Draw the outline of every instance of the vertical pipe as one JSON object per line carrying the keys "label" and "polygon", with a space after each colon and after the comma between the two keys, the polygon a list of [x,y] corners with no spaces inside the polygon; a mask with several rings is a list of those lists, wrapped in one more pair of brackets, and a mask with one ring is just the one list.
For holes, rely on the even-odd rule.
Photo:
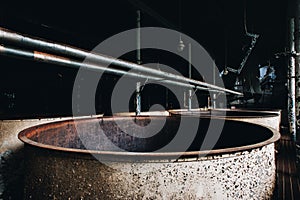
{"label": "vertical pipe", "polygon": [[295,67],[295,79],[296,85],[295,83],[296,89],[296,105],[295,103],[297,125],[296,134],[295,136],[296,140],[299,140],[299,135],[300,129],[299,131],[300,114],[299,110],[300,106],[300,78],[299,80],[300,74],[300,59],[299,55],[300,51],[300,0],[295,0],[296,2],[295,9],[295,27],[294,31],[295,49],[296,53],[295,62],[296,66]]}
{"label": "vertical pipe", "polygon": [[140,91],[141,87],[141,82],[137,82],[136,85],[136,114],[137,116],[140,115],[141,111],[141,94],[140,96],[141,89]]}
{"label": "vertical pipe", "polygon": [[[140,20],[141,22],[140,10],[137,10],[137,36],[136,41],[137,45],[136,49],[137,48],[136,52],[137,54],[137,64],[141,65],[141,33],[140,26],[141,28]],[[136,84],[136,115],[140,115],[141,111],[141,84],[142,83],[138,82]]]}
{"label": "vertical pipe", "polygon": [[188,108],[187,100],[188,98],[187,92],[185,89],[183,92],[183,106],[184,108]]}
{"label": "vertical pipe", "polygon": [[211,99],[209,95],[208,98],[207,103],[208,101],[207,108],[210,109],[211,107]]}
{"label": "vertical pipe", "polygon": [[[216,84],[216,76],[215,78],[216,72],[216,66],[214,61],[213,70],[213,84]],[[213,99],[212,104],[212,108],[215,109],[216,107],[216,94],[214,91],[213,94],[212,101]]]}
{"label": "vertical pipe", "polygon": [[189,58],[188,56],[189,62],[189,78],[191,78],[192,74],[191,66],[192,64],[191,65],[192,59],[192,54],[191,56],[192,51],[191,53],[192,49],[191,48],[191,43],[189,43],[189,49],[188,47],[189,51],[188,54],[189,52]]}
{"label": "vertical pipe", "polygon": [[190,111],[192,107],[192,91],[193,90],[189,89],[188,98],[188,110]]}
{"label": "vertical pipe", "polygon": [[[191,67],[192,63],[191,65],[192,60],[192,56],[191,53],[192,55],[191,50],[192,52],[191,48],[191,44],[190,42],[188,48],[188,52],[189,56],[188,54],[189,68],[189,78],[191,78]],[[192,107],[192,91],[193,90],[189,89],[188,98],[188,110],[190,111]]]}
{"label": "vertical pipe", "polygon": [[141,24],[141,15],[140,10],[137,10],[137,39],[136,37],[137,41],[137,52],[136,50],[137,56],[137,64],[139,64],[140,66],[141,62],[141,28],[140,30]]}
{"label": "vertical pipe", "polygon": [[168,95],[169,97],[168,92],[168,88],[166,88],[165,91],[166,91],[166,95],[165,99],[166,103],[165,105],[166,107],[164,108],[169,109],[171,108],[169,108]]}
{"label": "vertical pipe", "polygon": [[[288,88],[289,92],[288,101],[288,107],[290,130],[291,135],[294,141],[296,138],[296,92],[295,67],[295,60],[294,56],[290,56],[289,58],[288,73]],[[294,18],[290,18],[292,19],[289,19],[289,25],[288,29],[289,33],[288,32],[289,42],[289,52],[293,53],[295,50],[294,31],[295,27]]]}

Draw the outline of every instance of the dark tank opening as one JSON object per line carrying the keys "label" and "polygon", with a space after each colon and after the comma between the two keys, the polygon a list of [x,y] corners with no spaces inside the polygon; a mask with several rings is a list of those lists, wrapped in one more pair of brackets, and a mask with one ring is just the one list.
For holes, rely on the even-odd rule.
{"label": "dark tank opening", "polygon": [[[117,117],[113,118],[106,118],[83,120],[69,121],[52,123],[30,128],[20,133],[20,138],[24,137],[37,143],[59,147],[85,150],[108,151],[112,151],[119,152],[120,150],[130,152],[152,152],[160,149],[168,144],[173,140],[177,133],[179,126],[183,119],[188,121],[199,120],[199,128],[187,151],[191,151],[208,150],[201,147],[210,124],[211,123],[220,124],[222,119],[216,119],[189,117],[180,118],[180,117],[151,117],[151,121],[149,117]],[[256,144],[270,139],[273,135],[272,131],[264,127],[248,123],[235,121],[225,120],[224,126],[222,130],[221,135],[213,149],[233,148]],[[145,129],[150,122],[154,127],[161,124],[163,120],[163,128],[159,129],[157,133],[152,135],[154,133]],[[182,151],[182,147],[174,145],[165,152],[175,152]],[[189,132],[185,130],[186,138],[190,140]],[[137,137],[140,134],[143,138]],[[136,126],[132,126],[133,122]]]}

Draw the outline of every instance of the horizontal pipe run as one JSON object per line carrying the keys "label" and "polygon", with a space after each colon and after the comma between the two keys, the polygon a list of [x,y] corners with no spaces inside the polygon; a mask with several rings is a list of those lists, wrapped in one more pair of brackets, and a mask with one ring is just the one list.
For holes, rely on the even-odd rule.
{"label": "horizontal pipe run", "polygon": [[30,60],[35,60],[41,62],[55,64],[72,68],[80,69],[78,68],[83,67],[90,70],[109,73],[115,75],[126,75],[133,78],[137,78],[146,79],[167,84],[179,86],[194,89],[204,90],[208,91],[224,93],[223,91],[213,90],[205,87],[197,86],[192,85],[187,83],[170,80],[166,80],[159,77],[151,76],[138,73],[124,71],[124,70],[108,68],[100,65],[91,64],[83,63],[82,62],[63,57],[36,51],[22,50],[11,47],[6,47],[0,44],[0,54],[7,56]]}
{"label": "horizontal pipe run", "polygon": [[125,68],[137,70],[142,72],[147,73],[161,77],[165,79],[170,79],[178,81],[190,83],[194,84],[194,85],[207,87],[215,90],[222,91],[229,93],[243,96],[242,93],[231,90],[224,88],[211,84],[177,75],[159,70],[152,69],[144,66],[122,60],[108,56],[100,54],[91,53],[85,50],[74,47],[56,43],[44,40],[26,36],[11,31],[0,27],[0,40],[5,40],[16,43],[19,43],[25,46],[29,46],[35,48],[39,48],[43,50],[49,51],[53,53],[63,54],[68,56],[72,56],[84,59],[86,57],[95,61],[100,62],[107,64],[111,64]]}

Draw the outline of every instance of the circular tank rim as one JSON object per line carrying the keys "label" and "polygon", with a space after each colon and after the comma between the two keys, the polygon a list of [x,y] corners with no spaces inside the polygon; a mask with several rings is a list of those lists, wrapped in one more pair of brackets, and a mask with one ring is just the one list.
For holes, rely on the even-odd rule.
{"label": "circular tank rim", "polygon": [[127,117],[144,116],[144,117],[151,116],[170,116],[170,115],[169,111],[165,110],[166,111],[152,111],[142,112],[138,115],[137,116],[135,112],[122,112],[114,113],[113,116],[120,117]]}
{"label": "circular tank rim", "polygon": [[[235,112],[254,113],[262,113],[265,115],[254,115],[250,116],[244,115],[229,115],[231,116],[223,115],[215,115],[212,117],[217,118],[224,118],[228,119],[235,118],[259,118],[276,117],[280,116],[281,112],[281,110],[255,110],[237,109],[209,109],[195,108],[197,109],[192,109],[189,111],[187,110],[189,109],[176,109],[168,110],[169,114],[174,116],[175,115],[186,115],[186,117],[189,113],[188,112],[192,112],[192,114],[196,114],[200,112],[207,112],[207,114],[209,114],[213,111],[226,112]],[[181,113],[179,112],[185,112],[187,113]]]}
{"label": "circular tank rim", "polygon": [[207,109],[209,110],[226,111],[234,111],[249,112],[266,113],[271,114],[280,115],[282,111],[281,109],[271,109],[255,108],[246,108],[248,109],[240,108],[218,108],[214,109]]}
{"label": "circular tank rim", "polygon": [[[23,130],[18,134],[18,139],[20,140],[25,144],[47,150],[52,150],[62,152],[71,153],[90,154],[117,157],[141,157],[151,159],[157,159],[161,158],[163,159],[167,158],[182,157],[189,157],[194,156],[192,157],[208,156],[234,153],[244,151],[251,151],[249,150],[260,148],[267,145],[274,143],[280,139],[280,132],[272,128],[247,122],[237,122],[242,123],[248,124],[252,126],[259,126],[265,128],[273,133],[272,137],[264,141],[249,145],[219,149],[211,150],[196,151],[180,152],[128,152],[106,151],[89,150],[70,148],[61,147],[39,143],[31,140],[26,137],[26,133],[34,131],[38,128],[44,126],[64,123],[68,123],[75,120],[71,120],[67,120],[55,122],[34,126]],[[104,119],[124,119],[129,117],[118,117],[112,116],[114,117],[98,117]],[[86,118],[80,118],[75,121],[91,120]],[[225,120],[232,121],[236,121],[229,119]]]}

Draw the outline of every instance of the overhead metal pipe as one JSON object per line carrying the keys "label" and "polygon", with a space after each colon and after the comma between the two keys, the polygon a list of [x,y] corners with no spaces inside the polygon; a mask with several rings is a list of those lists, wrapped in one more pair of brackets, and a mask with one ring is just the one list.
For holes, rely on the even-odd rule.
{"label": "overhead metal pipe", "polygon": [[217,92],[224,93],[224,91],[212,90],[208,88],[199,86],[195,86],[184,82],[180,82],[171,80],[166,80],[159,77],[151,76],[139,73],[124,71],[124,70],[109,68],[100,65],[85,63],[64,57],[37,51],[23,50],[11,47],[7,47],[0,44],[0,54],[6,56],[24,59],[30,60],[34,60],[40,62],[54,64],[67,67],[78,69],[82,67],[86,68],[86,69],[99,72],[103,72],[111,74],[120,76],[125,75],[132,78],[137,78],[154,81],[177,86],[202,90]]}
{"label": "overhead metal pipe", "polygon": [[137,70],[142,72],[147,73],[168,79],[194,84],[194,85],[207,87],[212,89],[229,93],[243,96],[242,93],[231,90],[214,85],[200,81],[188,78],[178,75],[158,70],[150,68],[140,65],[115,58],[105,55],[92,53],[85,50],[74,47],[56,43],[44,40],[26,36],[8,30],[0,27],[0,40],[4,40],[35,48],[41,49],[44,51],[49,51],[53,53],[61,54],[75,57],[83,59],[87,57],[95,61],[107,64],[111,64],[125,68]]}

